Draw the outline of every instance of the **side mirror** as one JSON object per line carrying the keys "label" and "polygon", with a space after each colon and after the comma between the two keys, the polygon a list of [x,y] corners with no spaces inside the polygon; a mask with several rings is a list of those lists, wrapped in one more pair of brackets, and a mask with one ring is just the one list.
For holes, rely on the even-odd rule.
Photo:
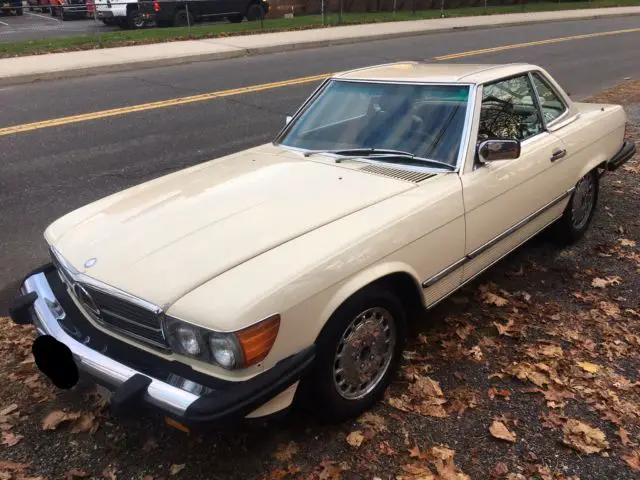
{"label": "side mirror", "polygon": [[503,139],[499,140],[486,140],[480,143],[478,147],[478,155],[481,163],[485,163],[503,160],[510,160],[519,158],[521,151],[521,146],[519,140],[507,139]]}
{"label": "side mirror", "polygon": [[293,117],[291,115],[287,115],[285,119],[285,125],[289,124]]}

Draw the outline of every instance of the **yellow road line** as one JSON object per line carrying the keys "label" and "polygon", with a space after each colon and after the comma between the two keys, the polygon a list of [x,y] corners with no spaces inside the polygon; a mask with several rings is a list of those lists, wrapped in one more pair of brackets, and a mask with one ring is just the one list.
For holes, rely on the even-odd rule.
{"label": "yellow road line", "polygon": [[[151,110],[170,107],[220,98],[309,83],[324,79],[332,75],[330,72],[325,74],[296,78],[288,80],[201,94],[197,95],[141,104],[71,116],[0,128],[0,137],[13,134],[76,123]],[[591,38],[618,35],[629,33],[640,32],[640,28],[627,29],[555,38],[537,41],[506,45],[433,57],[432,60],[440,61],[481,55],[503,51]]]}
{"label": "yellow road line", "polygon": [[99,119],[132,113],[157,109],[198,102],[231,96],[308,83],[324,79],[332,74],[323,74],[314,76],[302,77],[288,80],[226,90],[197,95],[147,103],[77,115],[13,126],[0,128],[0,136],[26,132],[40,129]]}
{"label": "yellow road line", "polygon": [[542,45],[552,44],[598,37],[611,36],[629,33],[640,32],[640,28],[633,28],[629,29],[620,30],[578,35],[548,39],[544,40],[521,43],[469,51],[445,55],[433,57],[432,59],[441,61],[481,55],[515,49],[519,49],[524,48]]}

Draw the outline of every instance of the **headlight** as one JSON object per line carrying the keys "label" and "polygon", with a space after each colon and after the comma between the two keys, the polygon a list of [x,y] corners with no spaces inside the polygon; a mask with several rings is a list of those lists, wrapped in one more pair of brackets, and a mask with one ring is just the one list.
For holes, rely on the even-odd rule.
{"label": "headlight", "polygon": [[167,317],[165,327],[169,343],[173,350],[177,353],[207,362],[214,363],[226,369],[246,368],[259,362],[265,358],[273,346],[279,329],[280,315],[273,315],[245,329],[229,333],[217,332]]}

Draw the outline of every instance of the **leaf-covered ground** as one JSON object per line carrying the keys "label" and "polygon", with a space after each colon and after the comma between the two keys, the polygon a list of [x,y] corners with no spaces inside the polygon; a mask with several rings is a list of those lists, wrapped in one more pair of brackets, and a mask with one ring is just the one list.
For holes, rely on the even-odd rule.
{"label": "leaf-covered ground", "polygon": [[[303,410],[294,411],[280,421],[190,437],[151,418],[112,418],[102,396],[87,385],[70,392],[57,392],[36,372],[30,353],[32,328],[12,326],[7,319],[0,319],[0,480],[93,478],[100,479],[320,479],[357,478],[445,480],[483,479],[640,479],[640,219],[640,160],[637,156],[621,170],[603,177],[599,208],[588,235],[574,247],[560,250],[539,236],[426,316],[423,328],[412,337],[401,373],[382,403],[356,421],[337,426],[319,424]],[[640,143],[640,82],[629,82],[591,100],[625,104],[630,122],[628,136]]]}

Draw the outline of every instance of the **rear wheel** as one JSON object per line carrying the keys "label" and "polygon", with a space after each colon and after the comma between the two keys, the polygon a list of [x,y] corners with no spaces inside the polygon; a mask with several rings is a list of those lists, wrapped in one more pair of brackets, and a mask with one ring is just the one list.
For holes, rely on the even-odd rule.
{"label": "rear wheel", "polygon": [[579,240],[587,230],[594,215],[597,203],[599,190],[599,178],[597,170],[593,170],[580,179],[576,185],[572,194],[569,202],[562,216],[553,227],[552,232],[557,243],[565,245],[571,244]]}
{"label": "rear wheel", "polygon": [[132,29],[139,29],[145,27],[145,22],[144,18],[137,7],[130,7],[127,11],[126,24],[127,28]]}
{"label": "rear wheel", "polygon": [[391,381],[400,361],[406,330],[406,316],[402,304],[394,294],[381,288],[371,287],[356,293],[335,312],[321,333],[316,343],[317,354],[312,372],[303,382],[302,391],[307,394],[318,415],[328,421],[341,421],[358,415],[378,401]]}
{"label": "rear wheel", "polygon": [[173,27],[185,27],[193,24],[194,22],[193,15],[185,9],[182,9],[177,11],[174,15],[173,22]]}

